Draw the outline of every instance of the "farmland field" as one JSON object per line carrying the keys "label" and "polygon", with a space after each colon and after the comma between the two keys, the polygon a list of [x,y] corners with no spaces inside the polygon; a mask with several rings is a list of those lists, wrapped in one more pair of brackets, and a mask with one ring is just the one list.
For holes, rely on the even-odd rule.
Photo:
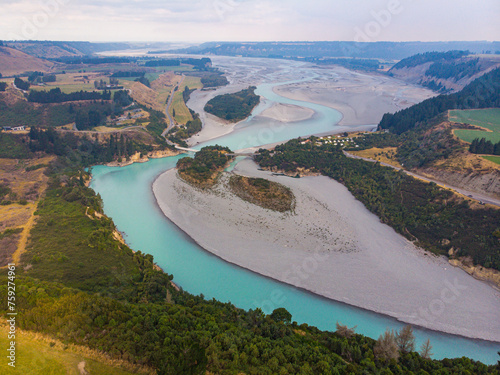
{"label": "farmland field", "polygon": [[491,156],[481,156],[485,159],[500,165],[500,156],[495,156],[489,155]]}
{"label": "farmland field", "polygon": [[500,142],[500,111],[499,107],[494,109],[470,110],[458,110],[450,111],[449,116],[450,121],[478,126],[489,130],[491,131],[484,131],[464,129],[455,130],[454,133],[460,139],[470,143],[477,138],[484,138],[494,143]]}
{"label": "farmland field", "polygon": [[173,110],[175,110],[175,119],[177,123],[181,124],[185,124],[192,119],[191,113],[185,104],[183,98],[183,92],[186,86],[192,89],[198,89],[202,88],[201,80],[197,77],[186,76],[183,81],[178,90],[175,92],[171,108],[171,115]]}
{"label": "farmland field", "polygon": [[50,82],[43,86],[32,85],[29,89],[38,90],[49,90],[54,88],[59,87],[63,93],[70,93],[80,91],[95,91],[94,80],[101,80],[108,81],[108,77],[103,75],[99,73],[68,73],[66,74],[58,74],[56,78],[56,82]]}

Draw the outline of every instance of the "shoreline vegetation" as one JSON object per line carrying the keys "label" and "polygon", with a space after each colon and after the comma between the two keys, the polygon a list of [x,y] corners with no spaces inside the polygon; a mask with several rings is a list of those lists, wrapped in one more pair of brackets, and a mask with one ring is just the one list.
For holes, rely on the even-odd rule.
{"label": "shoreline vegetation", "polygon": [[210,188],[216,184],[218,175],[225,168],[232,158],[227,154],[231,152],[229,148],[216,145],[202,148],[199,152],[197,152],[194,158],[184,157],[177,162],[177,167],[179,174],[179,176],[189,183],[199,188]]}
{"label": "shoreline vegetation", "polygon": [[226,94],[217,96],[207,102],[204,108],[205,112],[209,113],[218,117],[231,123],[236,123],[245,119],[250,116],[253,110],[260,102],[260,97],[255,94],[256,86],[252,86],[247,89],[231,94]]}
{"label": "shoreline vegetation", "polygon": [[[384,225],[343,187],[327,177],[306,177],[298,179],[274,175],[265,171],[259,171],[246,160],[236,166],[234,173],[279,182],[292,189],[297,201],[293,214],[269,211],[236,197],[228,186],[231,173],[224,173],[214,191],[194,189],[176,176],[174,169],[158,177],[153,187],[157,202],[164,214],[204,249],[225,260],[264,275],[307,290],[325,297],[393,317],[405,322],[443,332],[495,341],[500,337],[500,333],[493,333],[489,324],[492,312],[499,308],[492,287],[471,277],[458,268],[449,266],[444,259],[430,256]],[[430,302],[442,288],[444,277],[457,279],[459,284],[467,285],[467,292],[447,307],[444,315],[432,320],[410,319],[411,312]],[[290,277],[284,277],[291,266],[300,264],[313,255],[323,260],[306,280]],[[472,322],[462,317],[470,315],[462,311],[474,310],[482,305],[478,319]],[[405,291],[415,283],[420,286],[409,296]],[[335,285],[334,291],[324,285]],[[303,249],[311,249],[312,253]]]}
{"label": "shoreline vegetation", "polygon": [[[191,373],[273,373],[283,369],[287,373],[362,373],[366,371],[405,373],[422,369],[429,371],[468,371],[472,373],[496,373],[496,368],[466,358],[431,360],[429,346],[416,353],[411,330],[402,330],[395,335],[387,332],[376,341],[338,323],[336,332],[321,331],[306,324],[297,324],[285,309],[278,309],[266,316],[260,309],[245,311],[227,303],[205,300],[203,295],[195,296],[174,286],[173,277],[156,266],[151,255],[133,251],[118,238],[113,221],[104,215],[102,199],[85,185],[87,176],[83,168],[97,159],[75,139],[75,146],[62,152],[55,142],[49,142],[40,150],[61,156],[46,169],[50,180],[36,214],[38,218],[27,251],[18,267],[16,276],[18,319],[19,328],[49,335],[66,344],[82,345],[137,366],[153,368],[160,373],[170,374]],[[1,310],[7,312],[7,287],[1,286]],[[100,154],[98,158],[107,159],[108,155]],[[28,146],[17,145],[24,152]],[[206,171],[193,171],[204,176]],[[119,153],[130,150],[117,148]],[[401,341],[404,333],[407,338],[406,342]],[[314,344],[314,359],[310,354]],[[390,351],[383,349],[388,342]]]}
{"label": "shoreline vegetation", "polygon": [[295,204],[295,197],[292,191],[284,185],[262,178],[253,178],[237,175],[230,176],[229,185],[233,193],[242,199],[250,203],[255,204],[264,208],[280,212],[293,211]]}

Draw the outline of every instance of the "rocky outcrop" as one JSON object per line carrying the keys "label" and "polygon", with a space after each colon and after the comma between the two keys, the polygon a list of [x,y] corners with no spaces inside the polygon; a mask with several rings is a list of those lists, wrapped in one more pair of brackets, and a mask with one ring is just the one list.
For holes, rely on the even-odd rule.
{"label": "rocky outcrop", "polygon": [[486,172],[482,171],[471,171],[473,170],[455,171],[431,168],[422,168],[418,170],[418,173],[424,176],[432,178],[439,181],[442,181],[450,185],[483,194],[491,196],[496,198],[500,198],[500,170],[492,169]]}

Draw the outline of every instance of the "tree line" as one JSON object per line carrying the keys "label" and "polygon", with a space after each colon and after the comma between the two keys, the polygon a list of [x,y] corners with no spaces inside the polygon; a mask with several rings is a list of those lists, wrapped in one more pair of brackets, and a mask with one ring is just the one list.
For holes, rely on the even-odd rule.
{"label": "tree line", "polygon": [[403,172],[362,160],[347,158],[339,147],[331,145],[315,146],[313,138],[310,144],[303,145],[297,140],[293,140],[283,145],[277,146],[274,151],[260,150],[255,159],[264,168],[274,167],[289,172],[296,172],[298,168],[310,169],[337,180],[348,188],[350,192],[385,223],[393,227],[396,231],[412,241],[418,240],[418,245],[430,251],[447,256],[451,247],[457,250],[455,257],[470,256],[476,264],[500,270],[500,243],[498,239],[500,235],[500,211],[491,208],[471,209],[466,199],[456,199],[450,191],[440,188],[434,183],[426,183],[409,176]]}
{"label": "tree line", "polygon": [[471,142],[469,149],[469,152],[476,154],[500,155],[500,142],[494,143],[489,140],[487,140],[484,138],[479,139],[478,137]]}
{"label": "tree line", "polygon": [[444,112],[453,109],[470,109],[496,107],[500,107],[500,68],[497,68],[475,80],[458,93],[446,95],[441,95],[429,99],[393,114],[385,113],[379,124],[379,129],[387,129],[394,133],[399,134],[416,127]]}
{"label": "tree line", "polygon": [[[411,327],[405,327],[396,332],[388,331],[375,340],[362,335],[339,323],[328,331],[322,331],[313,326],[297,323],[285,308],[277,308],[267,316],[260,308],[247,311],[237,308],[232,304],[206,299],[175,288],[171,283],[173,276],[157,268],[151,255],[133,251],[113,237],[114,223],[104,216],[99,218],[95,213],[102,213],[102,199],[84,184],[85,174],[69,157],[60,157],[49,169],[50,182],[46,195],[39,204],[37,221],[22,261],[32,265],[29,270],[19,268],[16,280],[16,307],[20,313],[17,321],[20,328],[47,334],[65,342],[86,346],[105,353],[112,358],[151,367],[161,374],[202,374],[211,373],[225,375],[240,373],[252,375],[291,374],[427,374],[449,375],[458,373],[485,374],[498,374],[498,366],[488,366],[467,358],[431,360],[431,345],[427,341],[417,353]],[[0,311],[7,312],[7,285],[0,285]]]}
{"label": "tree line", "polygon": [[81,90],[81,91],[66,94],[62,92],[60,88],[54,88],[49,91],[41,90],[42,91],[35,90],[31,90],[28,96],[28,101],[38,103],[60,103],[72,101],[93,100],[111,100],[111,92],[106,90],[103,93],[94,91],[90,92]]}

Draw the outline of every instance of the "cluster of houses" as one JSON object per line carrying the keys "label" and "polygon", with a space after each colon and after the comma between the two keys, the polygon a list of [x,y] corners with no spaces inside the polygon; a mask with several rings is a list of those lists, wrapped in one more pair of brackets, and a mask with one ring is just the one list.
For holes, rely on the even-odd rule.
{"label": "cluster of houses", "polygon": [[5,131],[23,131],[25,130],[25,126],[16,126],[12,127],[4,126],[3,129]]}
{"label": "cluster of houses", "polygon": [[[335,146],[348,147],[360,147],[355,142],[354,138],[347,137],[343,137],[339,135],[337,136],[331,136],[319,137],[314,145],[318,146],[322,146],[324,144],[331,144]],[[309,138],[308,140],[301,142],[301,144],[305,144],[310,142]]]}

